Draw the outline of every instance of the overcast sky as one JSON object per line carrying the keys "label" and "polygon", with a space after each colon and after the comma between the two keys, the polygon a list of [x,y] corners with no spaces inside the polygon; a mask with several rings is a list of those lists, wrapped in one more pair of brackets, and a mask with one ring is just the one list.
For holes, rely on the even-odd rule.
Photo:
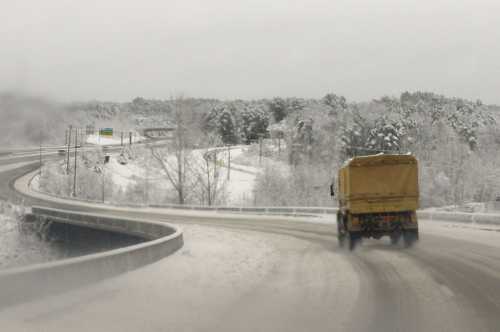
{"label": "overcast sky", "polygon": [[138,1],[120,0],[31,0],[0,0],[0,90],[11,89],[48,96],[62,101],[95,99],[125,101],[141,96],[148,98],[168,98],[181,93],[188,96],[229,99],[238,98],[246,99],[278,96],[321,97],[329,92],[345,95],[350,100],[362,101],[383,95],[397,95],[404,90],[423,90],[500,104],[500,1],[496,0],[255,0],[142,0]]}

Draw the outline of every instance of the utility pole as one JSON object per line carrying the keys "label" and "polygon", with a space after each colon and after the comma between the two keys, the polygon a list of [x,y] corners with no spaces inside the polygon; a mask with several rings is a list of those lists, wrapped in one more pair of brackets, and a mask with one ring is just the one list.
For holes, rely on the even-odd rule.
{"label": "utility pole", "polygon": [[76,197],[76,190],[77,172],[77,150],[78,134],[78,130],[76,127],[75,132],[75,149],[74,168],[74,172],[73,191],[73,197]]}
{"label": "utility pole", "polygon": [[132,145],[132,132],[129,132],[129,145]]}
{"label": "utility pole", "polygon": [[42,130],[40,130],[40,143],[39,156],[39,160],[40,168],[39,175],[41,178],[42,172]]}
{"label": "utility pole", "polygon": [[124,134],[122,130],[121,135],[121,146],[123,146]]}
{"label": "utility pole", "polygon": [[72,125],[69,126],[68,134],[68,138],[67,153],[67,160],[66,164],[67,168],[66,169],[68,175],[69,173],[69,171],[70,153],[71,135]]}
{"label": "utility pole", "polygon": [[278,154],[280,157],[281,149],[281,139],[282,133],[280,130],[278,133]]}
{"label": "utility pole", "polygon": [[228,164],[227,169],[228,167],[227,174],[227,180],[230,180],[231,161],[231,152],[230,145],[228,145],[228,151],[227,149],[228,155],[228,162],[227,162]]}
{"label": "utility pole", "polygon": [[105,200],[105,166],[106,164],[104,160],[103,159],[102,176],[102,201],[104,204]]}
{"label": "utility pole", "polygon": [[259,166],[261,165],[262,161],[262,148],[263,138],[263,134],[258,134],[259,140]]}
{"label": "utility pole", "polygon": [[145,167],[146,165],[145,176],[145,181],[144,198],[144,203],[147,207],[149,196],[148,198],[149,186],[149,161],[147,161]]}
{"label": "utility pole", "polygon": [[207,169],[207,202],[210,207],[211,204],[211,196],[210,173],[210,168],[209,157],[210,159],[209,151],[207,151],[204,155],[203,157],[205,160],[206,165]]}
{"label": "utility pole", "polygon": [[[213,175],[214,177],[212,185],[213,189],[211,196],[212,204],[212,206],[215,202],[216,197],[217,193],[217,187],[219,174],[218,170],[217,159],[217,154],[218,150],[216,149],[215,148],[213,158],[214,156],[214,168]],[[210,191],[210,186],[209,189]]]}

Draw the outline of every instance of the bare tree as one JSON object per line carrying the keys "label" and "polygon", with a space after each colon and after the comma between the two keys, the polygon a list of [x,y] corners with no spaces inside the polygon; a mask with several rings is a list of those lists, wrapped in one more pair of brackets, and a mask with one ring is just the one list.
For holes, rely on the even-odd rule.
{"label": "bare tree", "polygon": [[191,151],[193,143],[193,137],[192,133],[196,124],[192,122],[193,116],[193,111],[189,100],[179,97],[172,101],[174,120],[176,124],[176,129],[174,133],[172,141],[164,148],[160,148],[152,146],[151,151],[153,157],[160,165],[169,181],[177,193],[178,201],[179,204],[185,204],[188,195],[193,186],[193,182],[188,175],[188,165],[191,158]]}
{"label": "bare tree", "polygon": [[210,206],[220,202],[223,194],[226,182],[226,177],[224,177],[221,169],[223,163],[220,157],[224,155],[227,149],[218,147],[222,145],[222,140],[218,137],[214,136],[205,138],[206,149],[202,152],[201,158],[197,158],[197,162],[193,163],[192,174],[197,180],[196,191],[199,200],[201,204],[207,204]]}

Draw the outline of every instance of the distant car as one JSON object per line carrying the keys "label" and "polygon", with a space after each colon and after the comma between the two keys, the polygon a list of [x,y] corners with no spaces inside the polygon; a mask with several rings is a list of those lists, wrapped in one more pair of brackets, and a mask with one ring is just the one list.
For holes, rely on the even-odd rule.
{"label": "distant car", "polygon": [[59,149],[58,151],[58,155],[65,155],[66,154],[66,150],[64,149]]}

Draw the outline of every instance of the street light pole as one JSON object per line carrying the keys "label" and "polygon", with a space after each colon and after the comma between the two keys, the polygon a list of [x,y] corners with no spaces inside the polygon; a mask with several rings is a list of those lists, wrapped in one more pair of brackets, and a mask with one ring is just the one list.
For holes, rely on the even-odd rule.
{"label": "street light pole", "polygon": [[76,127],[75,132],[75,148],[74,167],[74,172],[73,191],[73,197],[76,197],[76,190],[77,172],[77,150],[78,134],[78,130]]}
{"label": "street light pole", "polygon": [[259,167],[262,163],[262,148],[263,138],[263,134],[258,134],[259,140]]}
{"label": "street light pole", "polygon": [[227,169],[228,167],[227,174],[227,180],[230,180],[231,161],[231,152],[230,145],[228,145],[228,164]]}
{"label": "street light pole", "polygon": [[69,173],[69,169],[70,155],[69,157],[70,152],[71,136],[72,125],[70,125],[69,128],[68,135],[67,156],[67,160],[66,164],[67,168],[66,169],[68,175]]}

